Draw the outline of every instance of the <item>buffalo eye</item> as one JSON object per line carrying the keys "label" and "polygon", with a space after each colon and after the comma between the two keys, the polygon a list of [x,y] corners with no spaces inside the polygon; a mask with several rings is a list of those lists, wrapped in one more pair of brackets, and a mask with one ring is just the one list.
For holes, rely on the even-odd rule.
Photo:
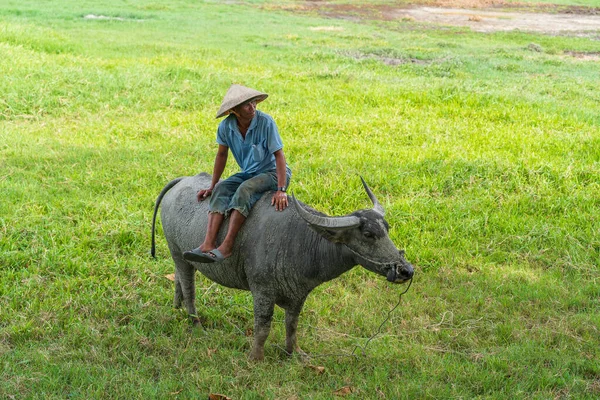
{"label": "buffalo eye", "polygon": [[366,231],[364,233],[363,231],[363,236],[368,239],[374,239],[375,237],[375,236],[372,232]]}

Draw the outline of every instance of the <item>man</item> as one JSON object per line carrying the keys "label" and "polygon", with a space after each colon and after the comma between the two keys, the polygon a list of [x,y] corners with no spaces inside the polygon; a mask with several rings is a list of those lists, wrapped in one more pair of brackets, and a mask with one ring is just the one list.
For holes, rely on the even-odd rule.
{"label": "man", "polygon": [[[236,236],[254,204],[258,201],[264,192],[271,190],[275,191],[270,203],[280,212],[288,206],[286,191],[292,172],[287,166],[283,150],[283,145],[276,125],[272,117],[256,109],[256,104],[268,98],[267,94],[234,83],[228,90],[216,117],[229,116],[218,125],[217,136],[218,149],[214,164],[211,186],[197,193],[197,200],[202,201],[210,197],[208,222],[206,235],[203,243],[196,249],[184,252],[183,256],[186,260],[206,263],[222,261],[231,255]],[[219,180],[226,165],[229,149],[242,171],[221,182]],[[230,216],[228,231],[222,243],[217,248],[217,235],[226,215]]]}

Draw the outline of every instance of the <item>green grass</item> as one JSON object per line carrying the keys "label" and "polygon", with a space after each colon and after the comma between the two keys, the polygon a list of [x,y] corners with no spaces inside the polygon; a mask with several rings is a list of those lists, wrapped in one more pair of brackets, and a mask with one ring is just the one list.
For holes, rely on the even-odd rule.
{"label": "green grass", "polygon": [[[567,51],[598,52],[598,42],[590,38],[535,35],[522,32],[479,34],[464,28],[437,28],[408,21],[359,23],[284,12],[270,2],[224,4],[216,1],[171,0],[160,2],[4,2],[0,9],[0,398],[204,398],[210,393],[223,393],[235,399],[335,398],[334,391],[348,385],[355,389],[348,398],[597,398],[600,394],[600,130],[598,62],[571,58]],[[217,122],[213,117],[230,83],[243,83],[272,95],[259,107],[275,117],[283,137],[287,159],[294,172],[291,189],[299,199],[335,216],[370,205],[357,177],[362,174],[386,208],[391,237],[418,269],[412,287],[365,353],[355,347],[364,345],[397,302],[401,289],[359,268],[314,290],[300,318],[300,345],[315,357],[311,364],[326,367],[323,374],[283,355],[283,313],[278,309],[263,364],[247,361],[253,317],[250,294],[218,287],[198,274],[198,309],[206,323],[204,329],[192,330],[184,312],[172,309],[173,283],[163,276],[174,272],[160,228],[156,262],[149,257],[149,233],[154,200],[165,183],[174,177],[212,170]],[[83,19],[90,14],[124,18],[120,20]],[[230,162],[226,174],[237,170]]]}

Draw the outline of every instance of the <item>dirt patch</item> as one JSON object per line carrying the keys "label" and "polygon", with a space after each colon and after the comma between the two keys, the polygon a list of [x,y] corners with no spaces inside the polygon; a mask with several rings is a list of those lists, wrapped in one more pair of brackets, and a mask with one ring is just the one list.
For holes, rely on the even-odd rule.
{"label": "dirt patch", "polygon": [[512,12],[478,9],[446,8],[421,7],[412,9],[391,11],[399,18],[409,16],[418,21],[422,21],[444,25],[459,26],[466,26],[477,32],[488,32],[517,30],[555,34],[569,32],[600,31],[600,16],[590,15],[578,15],[558,13],[542,13]]}
{"label": "dirt patch", "polygon": [[315,27],[310,27],[309,29],[313,31],[343,31],[343,29],[342,27],[332,26],[319,26]]}
{"label": "dirt patch", "polygon": [[405,64],[413,64],[426,65],[432,62],[427,60],[422,60],[414,58],[404,57],[396,57],[365,53],[345,53],[346,56],[351,57],[357,60],[361,60],[370,59],[379,61],[387,65],[395,66]]}
{"label": "dirt patch", "polygon": [[111,16],[101,15],[89,14],[84,16],[83,15],[83,19],[92,20],[102,20],[123,21],[130,21],[141,22],[145,21],[143,19],[129,18]]}
{"label": "dirt patch", "polygon": [[570,5],[549,4],[541,3],[531,3],[509,2],[505,0],[414,0],[410,2],[398,2],[398,4],[353,4],[333,3],[322,0],[310,0],[306,1],[299,1],[293,4],[280,5],[283,7],[289,7],[297,9],[318,9],[327,12],[337,12],[341,14],[364,13],[365,16],[370,15],[385,15],[388,11],[396,9],[403,9],[419,7],[454,8],[489,9],[501,9],[524,12],[551,13],[560,13],[582,15],[600,15],[600,7],[593,7]]}
{"label": "dirt patch", "polygon": [[589,52],[569,51],[565,51],[564,54],[574,57],[578,59],[592,61],[600,61],[600,52]]}
{"label": "dirt patch", "polygon": [[415,5],[446,8],[460,8],[483,9],[501,9],[521,12],[542,13],[558,13],[582,15],[600,15],[600,7],[590,7],[569,5],[547,4],[540,3],[536,4],[532,3],[527,3],[509,2],[502,0],[439,0],[419,2],[419,0],[415,0]]}
{"label": "dirt patch", "polygon": [[312,0],[277,6],[272,5],[268,7],[278,7],[296,12],[309,12],[332,18],[356,21],[367,20],[408,21],[430,23],[449,26],[464,26],[478,32],[488,32],[517,30],[553,34],[571,34],[575,32],[596,33],[600,36],[600,7],[568,6],[544,4],[509,3],[504,0],[415,0],[410,6],[404,3],[392,4],[349,4],[331,3],[327,1]]}

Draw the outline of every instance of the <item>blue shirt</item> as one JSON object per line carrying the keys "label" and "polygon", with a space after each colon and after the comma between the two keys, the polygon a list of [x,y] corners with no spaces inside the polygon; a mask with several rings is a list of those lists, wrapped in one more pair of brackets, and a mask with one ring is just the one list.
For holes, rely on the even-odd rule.
{"label": "blue shirt", "polygon": [[244,138],[242,136],[237,125],[237,119],[232,113],[219,124],[217,132],[217,143],[228,147],[231,151],[237,163],[243,172],[251,174],[257,174],[276,169],[275,158],[274,153],[284,147],[276,125],[272,117],[267,114],[257,110],[253,118]]}

